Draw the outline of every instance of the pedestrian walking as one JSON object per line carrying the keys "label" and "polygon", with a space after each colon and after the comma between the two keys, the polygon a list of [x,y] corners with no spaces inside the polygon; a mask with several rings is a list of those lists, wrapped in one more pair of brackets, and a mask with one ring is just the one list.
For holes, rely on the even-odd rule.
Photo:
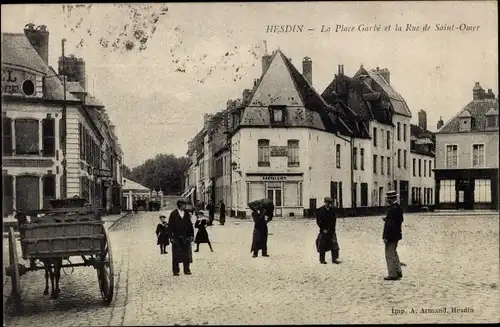
{"label": "pedestrian walking", "polygon": [[196,248],[194,252],[199,252],[199,245],[202,243],[206,243],[208,244],[211,251],[212,253],[213,251],[207,230],[206,228],[208,223],[207,219],[205,217],[203,212],[200,211],[196,213],[197,217],[194,227],[198,229],[198,231],[196,234],[195,240]]}
{"label": "pedestrian walking", "polygon": [[166,220],[166,216],[164,215],[160,215],[159,217],[160,221],[156,229],[157,241],[157,245],[161,246],[160,247],[161,254],[165,254],[168,253],[165,248],[170,244],[169,239],[168,230],[168,226]]}
{"label": "pedestrian walking", "polygon": [[209,215],[208,226],[212,226],[215,218],[215,205],[211,202],[209,202],[206,208],[209,212]]}
{"label": "pedestrian walking", "polygon": [[404,220],[403,215],[403,211],[397,200],[398,195],[397,195],[396,191],[388,191],[386,194],[386,200],[388,207],[387,217],[383,218],[384,222],[383,238],[385,245],[385,254],[388,271],[388,276],[383,278],[386,280],[398,280],[403,277],[402,272],[401,265],[397,251],[398,242],[402,239],[402,224]]}
{"label": "pedestrian walking", "polygon": [[254,258],[258,256],[258,251],[261,250],[263,257],[269,257],[267,248],[268,230],[267,224],[273,219],[274,205],[271,200],[263,199],[264,200],[255,201],[248,204],[248,205],[252,210],[252,217],[254,221],[254,226],[252,242],[251,250]]}
{"label": "pedestrian walking", "polygon": [[220,204],[220,212],[219,221],[220,225],[224,225],[225,224],[226,208],[225,204],[221,199]]}
{"label": "pedestrian walking", "polygon": [[174,276],[178,276],[180,271],[179,264],[183,263],[184,274],[191,275],[190,266],[192,262],[192,250],[191,243],[193,242],[194,234],[194,229],[191,220],[191,215],[185,209],[187,202],[184,198],[177,201],[177,209],[171,212],[168,223],[168,228],[171,244],[172,242],[172,267]]}
{"label": "pedestrian walking", "polygon": [[333,200],[329,197],[324,197],[324,205],[318,209],[316,221],[319,228],[319,233],[316,240],[316,247],[319,254],[319,260],[321,264],[327,264],[326,259],[325,261],[326,252],[331,251],[332,263],[336,264],[340,264],[339,257],[339,247],[336,234],[336,217],[333,206]]}

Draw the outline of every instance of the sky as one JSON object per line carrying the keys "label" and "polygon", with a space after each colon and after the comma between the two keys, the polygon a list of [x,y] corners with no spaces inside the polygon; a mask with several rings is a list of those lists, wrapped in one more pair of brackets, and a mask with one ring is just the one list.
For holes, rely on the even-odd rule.
{"label": "sky", "polygon": [[[440,116],[446,122],[472,100],[472,88],[476,82],[498,94],[498,23],[497,1],[375,2],[210,3],[140,4],[97,4],[66,7],[60,4],[34,5],[2,5],[2,32],[21,32],[26,24],[46,25],[50,33],[49,63],[57,70],[57,61],[61,53],[61,39],[66,38],[65,53],[84,58],[86,64],[87,90],[103,102],[112,121],[124,152],[124,163],[133,168],[159,153],[171,153],[177,156],[185,156],[188,141],[203,127],[203,115],[225,109],[228,99],[236,100],[262,74],[261,57],[265,52],[264,40],[269,53],[279,48],[301,72],[302,57],[309,56],[313,63],[313,86],[320,94],[332,80],[340,64],[344,65],[344,73],[352,76],[362,64],[366,68],[389,68],[391,84],[406,101],[413,115],[412,121],[417,124],[417,113],[421,108],[427,111],[428,129],[435,130]],[[303,32],[277,33],[265,32],[270,25],[303,25]],[[436,31],[436,24],[476,26],[475,30]],[[359,24],[380,25],[381,31],[357,31]],[[431,27],[428,31],[405,31],[407,24]],[[145,49],[140,49],[136,39],[148,35]],[[354,31],[335,32],[337,25],[352,26]],[[125,41],[133,41],[135,45],[131,50],[123,45]],[[393,31],[396,24],[403,26],[403,31]],[[332,28],[330,32],[321,32],[323,26]],[[391,25],[391,31],[383,31],[387,25]],[[118,38],[117,46],[111,45]]]}

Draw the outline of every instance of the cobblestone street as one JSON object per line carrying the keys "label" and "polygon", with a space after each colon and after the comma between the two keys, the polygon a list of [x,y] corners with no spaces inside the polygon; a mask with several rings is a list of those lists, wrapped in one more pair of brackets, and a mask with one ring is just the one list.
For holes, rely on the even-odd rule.
{"label": "cobblestone street", "polygon": [[[403,268],[404,279],[395,282],[382,280],[387,273],[381,236],[383,224],[380,217],[339,218],[337,229],[340,246],[340,265],[320,265],[314,245],[317,229],[314,220],[279,221],[278,217],[269,224],[269,258],[252,258],[250,252],[252,225],[249,221],[229,219],[224,226],[216,225],[208,229],[215,252],[211,253],[206,245],[202,243],[200,253],[193,253],[192,276],[173,277],[171,269],[171,254],[160,255],[154,234],[158,213],[129,214],[116,223],[110,233],[115,266],[115,298],[109,307],[101,303],[96,273],[93,268],[76,268],[72,274],[61,276],[61,297],[53,301],[42,295],[44,284],[43,272],[29,273],[22,277],[24,312],[9,312],[6,326],[51,326],[55,323],[61,326],[208,324],[298,324],[375,323],[499,322],[499,235],[498,216],[479,216],[449,217],[415,214],[406,214],[399,251],[400,259],[408,265]],[[450,311],[454,308],[471,308],[473,313],[421,313],[422,309],[438,309],[445,307]],[[405,310],[404,314],[395,315],[393,310]]]}

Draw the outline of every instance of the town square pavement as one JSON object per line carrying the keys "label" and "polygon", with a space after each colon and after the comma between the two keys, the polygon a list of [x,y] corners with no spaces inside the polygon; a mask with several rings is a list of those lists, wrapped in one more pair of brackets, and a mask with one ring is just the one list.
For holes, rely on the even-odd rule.
{"label": "town square pavement", "polygon": [[44,286],[43,272],[29,273],[22,277],[23,291],[23,309],[7,311],[6,326],[67,326],[213,324],[283,324],[406,323],[499,322],[499,216],[434,216],[430,214],[407,214],[403,226],[403,239],[399,247],[400,259],[408,265],[403,268],[404,278],[399,281],[383,281],[386,271],[383,243],[381,239],[383,223],[380,217],[339,218],[337,225],[341,265],[320,265],[314,244],[318,229],[313,220],[275,218],[269,225],[269,258],[252,258],[250,251],[252,224],[247,220],[228,219],[225,226],[215,225],[208,228],[215,252],[211,253],[206,244],[202,244],[200,252],[194,254],[193,275],[172,276],[170,249],[167,255],[160,254],[154,234],[158,213],[143,212],[129,215],[117,222],[110,231],[115,267],[115,298],[109,307],[101,303],[95,269],[78,267],[62,275],[60,299],[51,300],[42,294]]}

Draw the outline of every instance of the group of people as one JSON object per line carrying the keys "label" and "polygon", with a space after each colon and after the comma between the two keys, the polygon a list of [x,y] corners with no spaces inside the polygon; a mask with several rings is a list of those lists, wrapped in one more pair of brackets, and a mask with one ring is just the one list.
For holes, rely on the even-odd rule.
{"label": "group of people", "polygon": [[[397,250],[398,243],[402,238],[402,224],[404,220],[403,215],[403,211],[397,200],[398,194],[394,191],[390,191],[386,193],[386,202],[388,209],[386,216],[383,218],[384,226],[382,237],[385,245],[385,255],[388,271],[388,276],[384,277],[385,280],[400,280],[403,276],[401,266],[405,265],[400,262]],[[319,253],[319,260],[321,264],[327,264],[325,259],[326,253],[330,250],[333,264],[340,264],[339,257],[339,247],[336,232],[336,217],[333,206],[333,200],[327,196],[324,200],[324,205],[318,209],[317,216],[317,224],[319,228],[319,232],[316,241],[317,252]]]}
{"label": "group of people", "polygon": [[[210,225],[210,221],[207,221],[201,211],[196,212],[197,219],[193,227],[190,214],[186,209],[187,201],[182,199],[177,202],[177,210],[172,211],[167,224],[164,216],[160,216],[160,223],[157,228],[158,242],[162,253],[166,253],[166,247],[170,242],[172,246],[172,267],[174,275],[178,276],[180,271],[179,264],[183,262],[184,274],[191,274],[190,267],[192,260],[192,251],[191,244],[194,240],[196,247],[195,252],[198,252],[200,243],[208,243],[211,251],[213,251],[206,227]],[[398,280],[403,277],[401,268],[402,264],[399,259],[397,248],[398,243],[402,238],[403,211],[397,200],[398,194],[394,191],[389,191],[386,195],[388,210],[384,219],[383,239],[385,246],[385,254],[388,271],[388,275],[384,280]],[[333,201],[330,197],[326,197],[323,205],[317,211],[316,221],[319,231],[316,241],[316,248],[319,255],[320,264],[326,264],[326,252],[331,252],[331,259],[333,264],[340,264],[339,257],[340,250],[336,234],[336,216]],[[254,227],[251,248],[252,257],[257,258],[260,250],[263,257],[269,257],[267,247],[268,229],[267,225],[274,217],[274,204],[270,201],[265,202],[255,201],[248,204],[252,212]],[[195,239],[194,235],[194,228],[199,229]]]}

